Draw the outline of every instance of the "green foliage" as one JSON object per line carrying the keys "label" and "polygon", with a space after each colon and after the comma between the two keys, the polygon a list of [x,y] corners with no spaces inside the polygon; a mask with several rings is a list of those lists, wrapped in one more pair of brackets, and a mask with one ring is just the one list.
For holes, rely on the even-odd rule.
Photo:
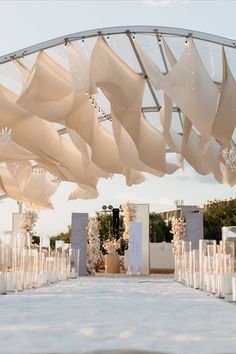
{"label": "green foliage", "polygon": [[231,199],[209,201],[205,207],[204,214],[204,239],[212,239],[221,240],[221,228],[224,226],[236,226],[236,199],[229,198]]}
{"label": "green foliage", "polygon": [[[96,217],[100,224],[100,239],[101,245],[105,242],[104,241],[108,240],[113,238],[112,231],[112,213],[100,212],[96,212]],[[122,237],[124,230],[123,216],[120,213],[119,218],[119,234],[121,243],[120,250],[120,254],[123,255],[125,250],[128,249],[128,244]],[[102,248],[102,246],[101,248],[103,252],[105,252]]]}
{"label": "green foliage", "polygon": [[55,241],[57,240],[61,240],[67,243],[70,243],[71,241],[71,227],[70,225],[66,228],[68,228],[67,232],[61,232],[61,233],[50,238],[50,246],[54,251],[55,247]]}
{"label": "green foliage", "polygon": [[149,214],[150,232],[150,237],[149,235],[150,242],[163,242],[163,241],[167,242],[171,242],[173,236],[170,232],[171,228],[171,224],[170,222],[167,226],[165,222],[158,213],[153,212]]}
{"label": "green foliage", "polygon": [[[96,217],[100,224],[100,238],[101,244],[106,240],[111,239],[113,238],[112,231],[112,213],[100,212],[96,212]],[[120,238],[122,237],[124,230],[123,217],[121,214],[119,217],[119,224]]]}
{"label": "green foliage", "polygon": [[35,246],[35,244],[39,245],[40,243],[40,236],[34,235],[32,237],[32,244],[34,244]]}

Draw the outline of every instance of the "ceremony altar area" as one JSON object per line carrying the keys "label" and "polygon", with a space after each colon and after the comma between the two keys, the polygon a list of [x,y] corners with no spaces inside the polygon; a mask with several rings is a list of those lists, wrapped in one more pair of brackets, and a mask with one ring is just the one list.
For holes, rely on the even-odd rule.
{"label": "ceremony altar area", "polygon": [[[218,197],[215,191],[236,186],[236,62],[235,58],[236,40],[189,29],[160,26],[122,25],[81,31],[59,36],[0,56],[0,200],[12,199],[18,206],[18,213],[9,212],[12,222],[9,230],[0,235],[0,354],[91,354],[97,351],[112,354],[112,350],[129,351],[148,351],[155,354],[234,354],[236,346],[236,236],[222,238],[222,227],[236,227],[236,201],[227,189],[229,198],[220,207],[220,214],[215,213],[210,227],[206,214],[217,202],[205,201],[209,194],[198,193],[199,177],[207,186],[214,198]],[[174,195],[181,195],[185,190],[198,205],[175,205],[174,209],[161,212],[152,206],[169,206]],[[147,6],[169,6],[170,1],[144,0]],[[36,231],[36,213],[49,213]],[[99,18],[94,10],[97,2],[93,1],[86,21],[91,17]],[[67,232],[61,232],[59,225],[69,219]],[[171,185],[164,189],[161,181],[165,178]],[[114,182],[110,190],[106,191],[107,181]],[[67,199],[67,204],[63,202],[60,194],[62,190]],[[178,191],[177,179],[185,180]],[[23,217],[28,215],[32,219],[29,225]],[[110,15],[104,10],[101,22]],[[71,11],[62,15],[70,20]],[[49,225],[54,233],[48,234]],[[126,185],[123,193],[119,187]],[[43,30],[43,18],[39,26]]]}

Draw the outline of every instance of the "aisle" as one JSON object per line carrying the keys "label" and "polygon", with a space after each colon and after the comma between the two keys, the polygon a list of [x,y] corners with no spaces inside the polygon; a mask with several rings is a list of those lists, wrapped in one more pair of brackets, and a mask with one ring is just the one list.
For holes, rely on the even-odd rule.
{"label": "aisle", "polygon": [[104,277],[98,276],[81,278],[64,282],[48,287],[0,297],[0,353],[8,354],[61,353],[89,353],[95,350],[106,350],[111,353],[110,349],[137,349],[163,353],[215,353],[236,353],[236,306],[173,282],[172,278],[167,276],[133,277]]}

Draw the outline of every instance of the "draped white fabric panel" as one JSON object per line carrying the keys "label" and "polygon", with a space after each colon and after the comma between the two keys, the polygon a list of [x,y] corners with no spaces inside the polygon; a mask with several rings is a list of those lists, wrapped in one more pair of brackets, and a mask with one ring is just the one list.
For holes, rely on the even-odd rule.
{"label": "draped white fabric panel", "polygon": [[49,198],[54,194],[57,188],[59,183],[51,180],[51,176],[47,172],[39,173],[32,172],[32,167],[29,162],[19,163],[20,164],[12,163],[8,163],[7,168],[1,167],[0,169],[1,185],[2,189],[7,195],[13,199],[17,200],[34,208],[39,209],[52,209],[53,207],[51,202]]}
{"label": "draped white fabric panel", "polygon": [[[231,145],[232,139],[236,124],[236,82],[223,47],[222,50],[222,84],[214,82],[204,64],[193,39],[189,38],[178,60],[174,55],[170,45],[162,38],[163,53],[167,62],[168,72],[162,72],[158,64],[136,39],[133,44],[146,71],[148,78],[127,64],[124,59],[126,53],[121,53],[122,59],[102,36],[98,36],[89,55],[85,57],[73,44],[68,43],[66,48],[67,68],[63,67],[45,51],[39,52],[33,65],[29,68],[21,61],[14,61],[22,86],[19,96],[0,84],[0,129],[7,127],[12,130],[12,137],[7,145],[0,147],[0,189],[10,197],[38,208],[51,208],[50,196],[56,191],[59,182],[54,182],[47,172],[36,174],[32,172],[32,166],[37,165],[52,173],[62,181],[74,182],[75,189],[69,196],[69,200],[98,198],[97,184],[100,178],[110,178],[115,174],[125,175],[127,186],[142,183],[147,177],[142,173],[150,173],[159,177],[173,173],[180,168],[184,168],[184,160],[188,162],[196,172],[202,175],[212,174],[219,183],[227,183],[232,187],[236,182],[236,173],[228,170],[222,156],[222,149]],[[146,80],[150,81],[161,107],[151,122],[143,109],[147,87]],[[66,136],[59,135],[55,124],[65,127]],[[180,109],[180,115],[173,114],[175,106]],[[175,153],[176,163],[172,157],[168,152]],[[177,124],[177,119],[181,119],[181,124]]]}
{"label": "draped white fabric panel", "polygon": [[219,103],[212,131],[212,135],[224,146],[229,146],[231,142],[234,129],[236,125],[236,83],[234,78],[231,72],[229,67],[224,49],[222,49],[223,72],[223,76],[220,96]]}

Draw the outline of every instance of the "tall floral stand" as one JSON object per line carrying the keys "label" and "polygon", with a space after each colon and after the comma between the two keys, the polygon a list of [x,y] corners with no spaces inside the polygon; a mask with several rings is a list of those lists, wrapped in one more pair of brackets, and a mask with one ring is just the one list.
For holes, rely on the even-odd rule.
{"label": "tall floral stand", "polygon": [[105,273],[113,274],[117,274],[120,273],[120,256],[117,254],[109,254],[105,255]]}

